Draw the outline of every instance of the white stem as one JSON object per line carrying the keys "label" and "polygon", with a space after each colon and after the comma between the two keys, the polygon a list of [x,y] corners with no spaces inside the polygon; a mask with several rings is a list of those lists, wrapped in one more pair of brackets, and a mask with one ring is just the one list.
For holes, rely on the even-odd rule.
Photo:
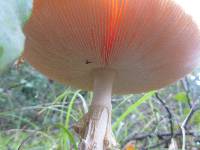
{"label": "white stem", "polygon": [[191,112],[192,114],[193,109],[193,107],[190,111],[190,112],[187,116],[183,122],[181,126],[182,134],[182,150],[186,150],[186,131],[185,126],[189,117],[190,117]]}
{"label": "white stem", "polygon": [[92,105],[98,105],[105,106],[110,108],[111,106],[112,87],[115,74],[114,70],[108,69],[96,69],[93,74],[94,76],[94,85],[93,89],[94,95],[92,103]]}
{"label": "white stem", "polygon": [[94,70],[94,88],[93,86],[94,91],[94,95],[92,103],[90,109],[89,113],[84,117],[83,122],[84,123],[79,124],[78,131],[81,132],[82,136],[82,142],[80,145],[79,150],[102,150],[113,149],[117,144],[114,138],[113,137],[111,123],[111,114],[112,106],[111,102],[112,88],[113,82],[115,75],[115,71],[111,70],[112,69],[107,69],[103,68],[105,69],[98,69]]}

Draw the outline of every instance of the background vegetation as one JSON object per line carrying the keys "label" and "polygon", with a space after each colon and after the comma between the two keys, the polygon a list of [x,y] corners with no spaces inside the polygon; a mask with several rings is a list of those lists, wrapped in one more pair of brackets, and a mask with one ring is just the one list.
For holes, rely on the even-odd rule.
{"label": "background vegetation", "polygon": [[[14,66],[1,76],[0,85],[0,150],[65,150],[76,149],[79,142],[79,138],[72,129],[74,123],[80,119],[87,111],[92,97],[93,93],[74,89],[64,86],[46,78],[27,64],[23,64],[18,68]],[[170,86],[156,92],[152,92],[144,94],[135,94],[120,96],[113,96],[113,130],[118,142],[122,145],[121,149],[129,145],[133,146],[139,150],[146,149],[168,149],[173,138],[175,142],[181,149],[182,145],[182,132],[181,127],[184,127],[186,134],[186,145],[188,150],[196,150],[200,149],[200,113],[199,109],[200,105],[200,74],[198,68],[194,73],[189,75],[185,78]]]}
{"label": "background vegetation", "polygon": [[[76,150],[79,142],[79,138],[73,130],[73,126],[87,111],[92,98],[92,93],[87,91],[77,90],[71,88],[60,84],[48,79],[39,73],[26,63],[19,66],[13,66],[5,73],[0,76],[0,150]],[[116,137],[121,146],[120,149],[133,150],[147,150],[151,149],[164,150],[162,149],[176,150],[186,146],[187,150],[200,150],[200,70],[198,69],[191,74],[174,84],[158,91],[152,91],[148,93],[138,94],[133,94],[121,96],[113,96],[112,102],[113,104],[113,113],[112,118],[113,130]],[[25,38],[22,31],[24,24],[31,14],[32,0],[0,0],[0,74],[4,71],[7,66],[20,56],[23,50]]]}

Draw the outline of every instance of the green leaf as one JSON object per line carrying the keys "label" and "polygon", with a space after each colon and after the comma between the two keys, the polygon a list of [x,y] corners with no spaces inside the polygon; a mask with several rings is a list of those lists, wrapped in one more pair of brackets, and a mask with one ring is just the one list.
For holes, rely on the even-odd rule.
{"label": "green leaf", "polygon": [[197,125],[199,126],[200,124],[200,111],[198,111],[194,114],[193,118],[193,122]]}
{"label": "green leaf", "polygon": [[[200,111],[196,111],[192,117],[192,118],[190,122],[194,123],[194,124],[199,126],[200,124],[200,116],[199,118],[200,114]],[[191,109],[190,108],[186,108],[183,110],[184,116],[185,117],[190,113]]]}
{"label": "green leaf", "polygon": [[126,119],[126,117],[130,114],[137,108],[146,101],[152,97],[155,93],[155,91],[150,91],[152,92],[147,93],[133,104],[129,106],[125,112],[120,116],[114,124],[113,123],[112,129],[115,130],[121,122],[125,119]]}
{"label": "green leaf", "polygon": [[185,92],[181,92],[177,93],[174,97],[174,99],[178,101],[183,103],[187,103],[188,100],[187,95]]}
{"label": "green leaf", "polygon": [[27,21],[31,14],[32,6],[32,0],[1,0],[0,3],[0,73],[1,73],[5,70],[7,66],[15,61],[22,53],[24,49],[25,35],[24,37],[23,31],[23,27],[26,21]]}

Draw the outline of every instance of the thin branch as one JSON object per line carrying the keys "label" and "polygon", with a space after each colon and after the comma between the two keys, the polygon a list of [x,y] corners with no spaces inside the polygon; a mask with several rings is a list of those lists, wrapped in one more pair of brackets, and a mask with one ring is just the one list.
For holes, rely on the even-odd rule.
{"label": "thin branch", "polygon": [[182,146],[182,150],[185,150],[186,146],[186,132],[187,126],[189,123],[189,122],[196,111],[200,109],[200,107],[198,107],[194,105],[193,107],[192,105],[192,107],[189,114],[187,116],[183,122],[181,126],[182,136],[182,142],[183,142]]}
{"label": "thin branch", "polygon": [[154,149],[163,145],[170,142],[171,140],[171,138],[169,138],[157,144],[150,146],[146,148],[143,149],[146,150]]}
{"label": "thin branch", "polygon": [[174,128],[174,126],[172,118],[173,117],[171,112],[169,108],[159,95],[157,92],[155,95],[156,97],[163,106],[168,114],[169,121],[171,134],[171,138],[173,138],[174,132],[173,126]]}
{"label": "thin branch", "polygon": [[22,148],[26,143],[26,141],[27,143],[29,139],[35,136],[35,133],[34,133],[30,135],[22,141],[17,150],[22,150]]}
{"label": "thin branch", "polygon": [[183,127],[186,129],[187,129],[187,127],[189,123],[189,122],[192,118],[196,111],[198,111],[200,108],[200,106],[196,106],[194,105],[191,109],[191,110],[187,117],[186,118],[184,123],[185,123]]}
{"label": "thin branch", "polygon": [[[171,132],[167,133],[169,132],[162,132],[164,133],[160,133],[154,134],[156,133],[150,133],[138,135],[134,135],[125,140],[124,144],[125,142],[125,144],[130,142],[131,141],[139,141],[144,140],[148,138],[153,138],[158,137],[160,139],[165,139],[171,137]],[[179,132],[174,133],[174,137],[178,137],[182,136],[182,132],[181,131]],[[191,136],[195,136],[195,133],[187,131],[186,134],[186,135]]]}
{"label": "thin branch", "polygon": [[187,101],[190,108],[192,108],[192,102],[190,96],[189,96],[191,91],[190,90],[190,85],[187,77],[184,78],[186,79],[181,80],[181,82],[186,93]]}

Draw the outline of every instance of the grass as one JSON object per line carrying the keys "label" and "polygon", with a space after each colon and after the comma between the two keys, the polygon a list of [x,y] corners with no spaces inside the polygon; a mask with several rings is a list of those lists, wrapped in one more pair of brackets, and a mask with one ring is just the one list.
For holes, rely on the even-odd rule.
{"label": "grass", "polygon": [[113,124],[112,128],[115,132],[116,128],[118,128],[120,123],[124,121],[128,115],[135,111],[135,109],[136,109],[143,103],[149,99],[154,95],[155,91],[151,91],[153,92],[150,92],[141,97],[141,98],[127,108],[126,111],[124,111],[121,115],[121,117],[120,115],[114,124]]}
{"label": "grass", "polygon": [[[59,95],[52,103],[40,105],[32,106],[27,106],[20,109],[21,113],[21,116],[14,115],[13,113],[19,111],[18,109],[8,112],[1,112],[0,117],[3,117],[15,120],[18,124],[16,130],[9,131],[1,131],[0,138],[1,144],[1,150],[8,149],[12,150],[23,149],[34,149],[41,150],[39,149],[47,150],[51,149],[60,150],[68,150],[72,148],[72,147],[77,150],[77,146],[79,141],[77,137],[71,129],[70,126],[75,121],[79,120],[88,108],[86,100],[81,94],[81,90],[73,91],[69,89]],[[50,125],[46,127],[40,127],[32,121],[27,119],[23,117],[23,111],[31,111],[36,110],[38,115],[43,115],[44,121],[48,120],[52,117],[52,113],[56,113],[56,115],[59,119],[57,123]],[[115,131],[120,128],[120,122],[123,122],[129,114],[131,114],[138,107],[152,96],[155,92],[149,92],[130,106],[113,124],[113,130]],[[117,107],[122,107],[125,102],[124,100],[123,103],[121,103],[116,106],[114,111],[118,112],[117,111]],[[24,123],[27,129],[20,129]],[[126,129],[124,136],[128,136],[128,129]],[[82,103],[80,107],[81,110],[75,108]],[[124,99],[129,101],[131,97]],[[19,136],[21,138],[15,138]],[[77,103],[75,102],[80,101]],[[88,96],[91,97],[91,95]]]}
{"label": "grass", "polygon": [[[71,127],[76,121],[80,120],[87,111],[92,99],[92,94],[93,93],[79,90],[74,90],[56,83],[53,83],[34,71],[26,68],[20,71],[12,72],[1,80],[0,81],[0,150],[67,150],[76,149],[80,140]],[[137,95],[113,96],[113,103],[112,120],[113,130],[118,142],[123,146],[126,144],[125,141],[134,135],[134,136],[146,134],[148,133],[155,134],[162,132],[169,132],[169,123],[167,114],[160,103],[154,98],[154,91],[148,93]],[[178,94],[185,92],[178,81],[178,83],[160,91],[159,92],[162,97],[173,113],[174,123],[174,128],[175,132],[179,131],[180,124],[185,118],[189,108],[186,102],[174,100],[174,97]],[[147,147],[154,145],[162,141],[163,140],[156,136],[143,140],[133,140],[132,142],[139,148],[145,145]],[[190,130],[198,135],[200,132],[199,110],[193,117],[190,123]],[[187,142],[191,145],[195,145],[196,137],[187,136]],[[200,88],[198,86],[194,87],[195,83],[193,83],[193,89],[196,88],[196,93],[189,94],[195,96],[194,99],[198,99]],[[156,149],[165,149],[161,146]],[[180,141],[178,137],[176,140]]]}

